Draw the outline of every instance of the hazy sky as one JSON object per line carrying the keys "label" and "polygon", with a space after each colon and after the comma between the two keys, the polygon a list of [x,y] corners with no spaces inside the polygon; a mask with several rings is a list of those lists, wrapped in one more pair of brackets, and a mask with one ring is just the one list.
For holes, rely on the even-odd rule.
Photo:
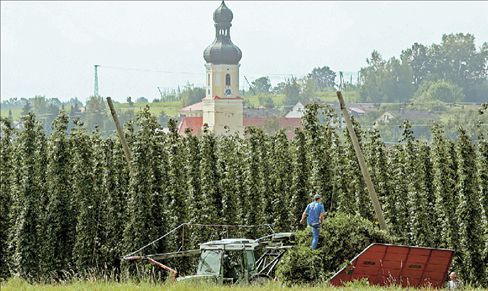
{"label": "hazy sky", "polygon": [[[175,88],[188,82],[201,86],[205,80],[203,50],[214,40],[213,11],[220,5],[219,1],[138,2],[7,2],[1,1],[1,98],[30,97],[39,94],[64,100],[75,97],[85,100],[93,91],[93,64],[100,64],[100,94],[124,101],[127,96],[153,98],[158,96],[157,86],[164,88]],[[251,81],[260,76],[269,75],[274,83],[293,75],[300,77],[309,72],[315,66],[329,65],[335,71],[357,72],[365,64],[365,60],[375,48],[385,57],[397,56],[414,42],[429,44],[440,41],[443,33],[461,32],[475,34],[477,46],[488,40],[488,2],[278,2],[226,1],[234,16],[231,37],[244,53],[241,62],[241,87],[245,86],[244,75]]]}

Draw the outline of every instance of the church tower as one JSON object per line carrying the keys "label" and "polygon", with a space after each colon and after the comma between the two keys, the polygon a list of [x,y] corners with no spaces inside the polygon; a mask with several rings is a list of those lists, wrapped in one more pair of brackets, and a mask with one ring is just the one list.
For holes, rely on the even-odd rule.
{"label": "church tower", "polygon": [[202,101],[203,124],[207,124],[210,130],[217,134],[238,133],[242,134],[244,130],[243,121],[243,101],[239,94],[239,62],[242,56],[242,52],[237,46],[232,43],[230,36],[230,30],[233,13],[222,0],[221,5],[217,8],[213,14],[213,19],[215,23],[215,39],[213,43],[204,50],[204,58],[206,62],[206,96]]}

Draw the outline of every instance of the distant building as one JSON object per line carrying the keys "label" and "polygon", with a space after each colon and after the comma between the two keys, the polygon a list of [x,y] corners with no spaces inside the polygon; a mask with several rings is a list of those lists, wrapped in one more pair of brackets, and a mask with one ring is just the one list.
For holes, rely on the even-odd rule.
{"label": "distant building", "polygon": [[202,106],[203,108],[203,102],[199,102],[185,107],[179,110],[180,116],[181,117],[202,117],[203,115]]}
{"label": "distant building", "polygon": [[391,112],[387,111],[380,115],[375,121],[376,125],[384,124],[388,124],[393,121],[402,121],[406,120],[413,121],[417,121],[421,120],[426,121],[432,121],[437,120],[438,116],[432,113],[428,112],[412,110],[408,110],[400,109],[402,110]]}
{"label": "distant building", "polygon": [[375,120],[375,124],[388,124],[391,120],[395,118],[393,114],[387,111],[382,114]]}
{"label": "distant building", "polygon": [[304,115],[305,107],[301,102],[297,102],[299,103],[295,104],[291,111],[287,113],[285,117],[288,118],[302,118]]}

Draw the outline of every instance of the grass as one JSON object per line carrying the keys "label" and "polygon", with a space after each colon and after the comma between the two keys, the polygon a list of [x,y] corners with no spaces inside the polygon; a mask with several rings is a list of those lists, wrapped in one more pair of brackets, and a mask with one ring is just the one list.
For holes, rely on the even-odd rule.
{"label": "grass", "polygon": [[157,103],[149,102],[135,102],[131,108],[128,103],[115,103],[115,108],[117,112],[121,112],[126,111],[132,109],[137,112],[145,108],[146,104],[150,107],[150,111],[153,115],[158,116],[163,110],[168,116],[173,117],[178,115],[178,111],[183,107],[180,101],[176,101],[172,102],[155,102]]}
{"label": "grass", "polygon": [[[346,287],[337,288],[326,284],[315,286],[309,286],[305,285],[289,287],[285,287],[276,282],[261,286],[221,286],[209,284],[181,283],[167,283],[133,282],[119,283],[107,281],[76,281],[67,283],[49,284],[30,284],[18,278],[14,278],[0,285],[1,291],[23,291],[32,290],[47,291],[66,290],[71,291],[85,290],[108,291],[140,290],[189,291],[197,290],[220,291],[263,291],[267,290],[272,291],[308,291],[357,290],[407,290],[398,287],[380,288],[366,285],[360,282],[351,284]],[[479,289],[466,288],[462,290],[483,290]],[[421,289],[424,290],[434,290],[432,289]]]}

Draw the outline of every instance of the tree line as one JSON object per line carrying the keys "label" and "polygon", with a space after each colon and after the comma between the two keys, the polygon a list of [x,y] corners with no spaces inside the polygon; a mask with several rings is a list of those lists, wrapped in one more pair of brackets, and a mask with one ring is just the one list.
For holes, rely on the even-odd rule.
{"label": "tree line", "polygon": [[[22,116],[22,129],[13,129],[8,119],[2,119],[0,147],[0,277],[18,276],[33,281],[63,280],[70,274],[118,277],[126,272],[142,272],[120,261],[121,256],[137,249],[184,222],[232,224],[274,224],[275,231],[292,231],[300,229],[299,219],[313,192],[322,194],[327,211],[345,213],[375,221],[372,207],[347,131],[336,127],[339,119],[331,108],[312,104],[307,106],[302,128],[296,130],[294,138],[289,140],[283,131],[270,135],[257,128],[247,128],[244,136],[216,136],[206,130],[201,137],[178,134],[175,120],[169,120],[169,133],[164,132],[148,108],[138,113],[135,121],[126,123],[125,132],[133,158],[129,165],[125,160],[121,145],[115,136],[102,138],[100,132],[87,130],[82,121],[76,120],[68,134],[69,116],[62,111],[53,122],[51,135],[47,135],[33,113]],[[400,144],[386,146],[375,128],[364,132],[356,121],[355,127],[385,213],[390,233],[406,244],[455,249],[454,267],[465,281],[478,286],[487,286],[488,232],[488,141],[486,133],[480,132],[476,144],[462,128],[456,140],[446,139],[439,124],[432,127],[433,139],[430,143],[413,138],[410,123],[405,121]],[[196,247],[200,242],[226,235],[221,232],[202,229],[192,229],[184,235],[188,238],[185,248]],[[147,252],[164,252],[178,250],[182,233],[177,232],[147,248]],[[176,260],[170,264],[184,274],[192,271],[190,260]],[[266,230],[245,230],[231,235],[258,237]]]}

